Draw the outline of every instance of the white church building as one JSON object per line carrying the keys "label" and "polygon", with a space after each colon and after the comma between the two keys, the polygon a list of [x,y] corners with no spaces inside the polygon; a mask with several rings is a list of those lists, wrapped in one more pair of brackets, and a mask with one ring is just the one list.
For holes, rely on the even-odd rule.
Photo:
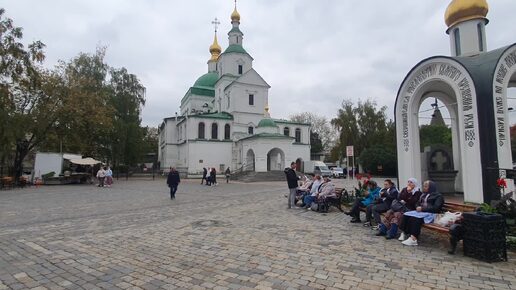
{"label": "white church building", "polygon": [[[218,41],[216,28],[213,44],[209,48],[211,56],[208,62],[208,72],[197,79],[182,98],[180,106],[180,114],[165,118],[159,129],[159,149],[158,158],[161,168],[175,167],[191,175],[201,173],[204,167],[215,167],[219,173],[230,167],[233,172],[238,170],[262,172],[282,170],[294,161],[310,160],[310,124],[292,122],[285,120],[271,118],[269,114],[268,99],[269,85],[253,68],[253,59],[243,46],[243,34],[240,29],[240,15],[235,7],[231,17],[232,27],[228,34],[229,44],[223,53]],[[215,20],[214,25],[220,24]]]}

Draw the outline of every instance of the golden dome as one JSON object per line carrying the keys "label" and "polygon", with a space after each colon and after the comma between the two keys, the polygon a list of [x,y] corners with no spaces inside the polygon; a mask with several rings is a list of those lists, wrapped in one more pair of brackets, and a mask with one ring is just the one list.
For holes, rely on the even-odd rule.
{"label": "golden dome", "polygon": [[475,19],[485,19],[487,15],[489,9],[488,4],[486,0],[453,0],[448,6],[445,13],[445,22],[449,28],[460,22]]}
{"label": "golden dome", "polygon": [[209,52],[210,52],[212,56],[211,55],[210,61],[217,61],[218,58],[221,53],[221,47],[218,43],[217,39],[217,35],[215,34],[213,43],[209,48]]}
{"label": "golden dome", "polygon": [[231,15],[231,20],[234,21],[240,22],[240,15],[236,8],[236,5],[234,9],[234,10]]}

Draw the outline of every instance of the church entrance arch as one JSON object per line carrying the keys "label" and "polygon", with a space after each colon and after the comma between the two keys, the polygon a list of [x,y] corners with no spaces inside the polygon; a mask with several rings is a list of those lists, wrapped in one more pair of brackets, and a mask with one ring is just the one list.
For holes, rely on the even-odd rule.
{"label": "church entrance arch", "polygon": [[255,155],[253,150],[251,149],[250,148],[247,152],[246,157],[246,162],[245,166],[244,171],[255,171]]}
{"label": "church entrance arch", "polygon": [[296,170],[300,172],[304,172],[303,163],[303,159],[301,158],[297,158],[295,162],[296,162]]}
{"label": "church entrance arch", "polygon": [[[508,98],[516,97],[516,45],[513,45],[502,54],[496,66],[493,81],[493,94],[494,116],[496,127],[497,154],[500,171],[500,177],[506,178],[505,169],[513,169],[512,157],[512,151],[510,131],[509,104]],[[513,190],[512,183],[508,183],[509,187],[508,191]],[[514,106],[512,110],[516,109]]]}
{"label": "church entrance arch", "polygon": [[419,133],[419,110],[422,103],[426,98],[436,98],[443,102],[450,114],[451,121],[453,161],[454,167],[458,172],[454,182],[455,191],[464,192],[466,201],[482,203],[483,199],[482,189],[480,147],[478,136],[478,117],[475,87],[472,78],[464,67],[452,58],[444,57],[435,57],[423,61],[411,70],[401,85],[396,101],[395,110],[398,162],[398,176],[400,184],[405,184],[409,177],[414,177],[421,181],[424,177],[422,170]]}
{"label": "church entrance arch", "polygon": [[277,171],[284,170],[285,166],[285,155],[283,151],[281,149],[277,148],[272,148],[267,154],[267,171]]}

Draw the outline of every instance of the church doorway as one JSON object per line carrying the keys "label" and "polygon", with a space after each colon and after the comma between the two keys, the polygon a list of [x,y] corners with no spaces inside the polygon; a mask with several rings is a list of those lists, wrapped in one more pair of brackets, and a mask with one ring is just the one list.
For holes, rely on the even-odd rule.
{"label": "church doorway", "polygon": [[303,163],[303,159],[301,158],[297,158],[296,161],[296,171],[300,172],[304,172]]}
{"label": "church doorway", "polygon": [[281,149],[277,148],[274,148],[268,152],[267,157],[267,171],[279,171],[284,170],[285,166],[285,157],[284,153]]}
{"label": "church doorway", "polygon": [[246,163],[244,169],[244,171],[255,171],[255,155],[253,150],[251,149],[250,148],[247,152],[246,157]]}

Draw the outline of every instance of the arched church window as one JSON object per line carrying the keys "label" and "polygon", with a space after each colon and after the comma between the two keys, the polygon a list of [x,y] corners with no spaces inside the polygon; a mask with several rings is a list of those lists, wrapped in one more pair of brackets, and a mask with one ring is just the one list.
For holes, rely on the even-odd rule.
{"label": "arched church window", "polygon": [[458,28],[457,27],[454,31],[455,49],[456,55],[459,56],[461,55],[461,51],[460,36],[460,32]]}
{"label": "arched church window", "polygon": [[254,133],[254,127],[250,126],[248,128],[248,134],[249,134],[253,135]]}
{"label": "arched church window", "polygon": [[285,127],[283,132],[285,136],[290,136],[290,131],[289,127]]}
{"label": "arched church window", "polygon": [[301,130],[300,128],[296,128],[295,131],[295,142],[297,143],[301,143]]}
{"label": "arched church window", "polygon": [[201,121],[198,125],[198,139],[205,139],[205,124],[202,122]]}
{"label": "arched church window", "polygon": [[230,125],[228,124],[226,124],[224,128],[224,138],[225,140],[229,140],[230,138]]}
{"label": "arched church window", "polygon": [[483,42],[483,27],[482,23],[478,23],[477,26],[478,39],[479,51],[482,52],[483,50],[484,43]]}
{"label": "arched church window", "polygon": [[218,139],[218,127],[217,123],[212,123],[211,130],[211,139]]}

